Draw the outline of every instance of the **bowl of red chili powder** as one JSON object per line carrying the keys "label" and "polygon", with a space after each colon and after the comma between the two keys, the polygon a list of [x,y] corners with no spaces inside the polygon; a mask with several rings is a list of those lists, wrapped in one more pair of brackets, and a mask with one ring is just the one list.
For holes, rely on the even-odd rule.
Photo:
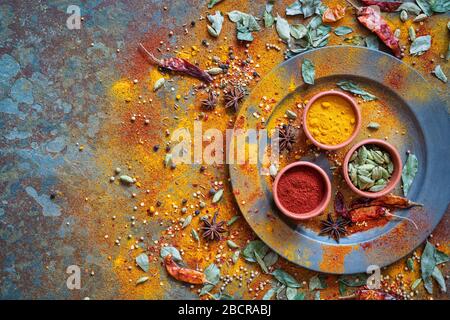
{"label": "bowl of red chili powder", "polygon": [[288,217],[297,220],[303,220],[311,218],[318,215],[324,211],[328,204],[331,198],[331,184],[329,179],[323,169],[316,165],[309,162],[300,161],[291,164],[282,169],[278,174],[273,185],[273,194],[275,202],[280,211]]}

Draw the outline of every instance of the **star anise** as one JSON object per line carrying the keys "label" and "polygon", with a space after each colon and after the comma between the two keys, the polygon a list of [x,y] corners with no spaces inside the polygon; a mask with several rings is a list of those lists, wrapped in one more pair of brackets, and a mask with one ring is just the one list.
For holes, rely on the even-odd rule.
{"label": "star anise", "polygon": [[207,99],[201,101],[202,106],[204,109],[209,111],[214,110],[217,104],[217,96],[214,91],[210,91],[208,94],[208,95]]}
{"label": "star anise", "polygon": [[292,150],[293,143],[295,143],[297,138],[297,131],[293,126],[288,124],[289,125],[284,124],[281,128],[278,129],[278,139],[279,151],[287,150],[290,151]]}
{"label": "star anise", "polygon": [[319,235],[323,235],[327,234],[330,238],[331,236],[338,244],[341,237],[345,236],[347,231],[345,227],[349,224],[349,220],[344,219],[340,217],[339,217],[335,220],[333,220],[333,219],[330,213],[329,212],[327,219],[321,221],[321,229],[319,233]]}
{"label": "star anise", "polygon": [[221,233],[227,232],[226,231],[226,229],[222,226],[226,223],[225,221],[217,222],[216,223],[217,215],[217,211],[210,222],[206,219],[203,219],[204,226],[201,228],[203,232],[202,236],[208,240],[212,241],[218,239],[216,240],[221,240]]}
{"label": "star anise", "polygon": [[229,87],[224,91],[226,91],[224,95],[225,103],[225,107],[228,108],[234,108],[234,111],[238,111],[239,105],[239,103],[245,95],[245,92],[240,86],[234,85]]}

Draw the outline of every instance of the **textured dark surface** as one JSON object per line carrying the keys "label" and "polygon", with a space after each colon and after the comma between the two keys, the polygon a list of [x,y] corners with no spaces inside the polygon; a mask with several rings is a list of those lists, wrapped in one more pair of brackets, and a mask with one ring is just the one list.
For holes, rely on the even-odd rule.
{"label": "textured dark surface", "polygon": [[[74,1],[70,0],[44,1],[1,1],[0,9],[0,299],[80,299],[87,297],[94,299],[162,299],[197,298],[196,291],[178,282],[169,280],[155,252],[151,264],[150,279],[146,285],[136,286],[135,282],[144,273],[134,266],[135,251],[128,250],[135,239],[119,247],[113,243],[118,237],[127,238],[131,216],[149,220],[148,224],[140,223],[133,231],[133,237],[146,236],[138,250],[154,244],[171,224],[171,216],[150,219],[145,209],[170,193],[178,200],[197,191],[191,184],[209,182],[209,176],[200,175],[196,166],[166,173],[160,154],[154,155],[148,152],[156,142],[164,146],[164,130],[176,128],[196,117],[199,107],[188,107],[189,100],[178,110],[173,109],[175,93],[162,90],[155,95],[152,90],[155,69],[136,53],[137,43],[142,41],[155,52],[161,40],[169,46],[201,47],[201,39],[209,39],[215,52],[223,45],[225,57],[227,45],[235,46],[237,52],[242,55],[245,47],[235,42],[235,26],[227,20],[224,25],[223,36],[218,41],[208,38],[205,21],[201,22],[197,18],[206,14],[206,0],[175,1],[113,0]],[[418,62],[416,67],[444,96],[448,88],[429,73],[434,66],[431,62],[447,49],[446,16],[440,15],[429,19],[420,32],[433,32],[433,47],[425,56],[408,60]],[[283,61],[282,52],[266,51],[264,42],[277,43],[276,31],[270,29],[259,31],[250,50],[252,55],[261,54],[261,76]],[[203,250],[179,236],[163,240],[186,251],[188,264],[206,266],[205,259],[212,259],[217,252],[217,244],[211,245],[210,250]],[[151,191],[149,197],[138,187],[124,188],[108,181],[117,166],[139,176]],[[235,9],[261,16],[266,1],[244,2],[227,0],[216,7],[225,12]],[[84,19],[80,30],[69,30],[66,25],[67,6],[79,5]],[[77,264],[82,270],[81,290],[69,290],[66,285],[66,267]],[[222,220],[239,213],[228,185],[221,205]],[[152,118],[152,127],[145,129],[128,126],[132,113],[148,113]],[[233,228],[240,231],[235,241],[241,246],[254,237],[249,226],[241,218]],[[434,240],[448,251],[448,214],[436,230]],[[307,281],[314,273],[283,261],[278,263],[301,281]],[[131,87],[134,78],[140,79],[139,88],[127,90],[134,99],[132,105],[124,103],[118,89],[123,83]],[[212,178],[227,181],[227,170],[221,166],[208,168]],[[173,75],[173,87],[183,90],[197,82]],[[321,297],[337,298],[336,278],[330,275],[328,291]],[[145,108],[135,102],[138,93],[153,98],[153,106]],[[399,262],[384,272],[393,277],[404,269],[404,262]],[[188,58],[204,65],[210,54],[204,51]],[[344,22],[363,33],[368,32],[359,27],[348,11]],[[185,37],[184,25],[197,20],[197,27]],[[228,120],[211,114],[211,119],[224,129]],[[135,212],[132,207],[145,200],[146,208]],[[240,262],[239,266],[259,271],[258,266]],[[280,13],[290,1],[276,3]],[[242,289],[234,288],[246,298],[254,298]],[[162,121],[177,114],[179,120]],[[342,42],[340,38],[333,36],[331,43]],[[131,200],[131,192],[139,193],[136,200]],[[167,36],[170,29],[176,30],[174,37]],[[448,298],[436,292],[435,298]],[[393,18],[394,23],[400,24],[397,17]],[[146,144],[141,147],[141,136]]]}

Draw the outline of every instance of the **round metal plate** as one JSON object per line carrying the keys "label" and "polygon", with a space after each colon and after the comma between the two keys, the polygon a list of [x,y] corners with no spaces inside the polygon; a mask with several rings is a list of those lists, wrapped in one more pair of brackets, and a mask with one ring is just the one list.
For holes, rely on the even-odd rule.
{"label": "round metal plate", "polygon": [[[406,150],[411,150],[419,159],[419,170],[408,196],[412,200],[425,205],[396,213],[406,215],[417,223],[419,230],[403,220],[390,220],[387,224],[365,231],[352,234],[342,239],[339,244],[319,234],[305,223],[295,223],[282,216],[273,202],[270,177],[260,175],[262,164],[252,165],[248,163],[241,165],[230,164],[230,176],[236,200],[246,220],[257,235],[273,250],[288,260],[306,268],[326,273],[345,274],[365,272],[369,265],[386,266],[408,254],[424,241],[441,219],[450,202],[450,189],[447,184],[450,178],[447,161],[450,157],[448,142],[450,135],[450,119],[446,104],[420,74],[399,60],[385,53],[361,47],[337,46],[313,50],[295,57],[276,67],[256,86],[242,107],[236,120],[235,129],[256,129],[261,127],[261,118],[254,116],[256,112],[261,112],[259,105],[262,97],[276,97],[278,103],[266,118],[267,126],[283,115],[286,103],[292,104],[292,96],[307,98],[321,90],[336,89],[336,81],[348,80],[358,83],[376,96],[391,109],[392,116],[403,126],[404,134],[396,134],[395,130],[389,140],[399,150],[405,162]],[[305,85],[301,75],[301,63],[306,58],[315,63],[316,79],[314,86]],[[330,163],[323,154],[319,156],[304,155],[303,159],[311,159],[327,171],[332,181],[339,179],[339,174],[331,174]],[[368,136],[361,132],[348,147]],[[362,104],[360,108],[368,108]]]}

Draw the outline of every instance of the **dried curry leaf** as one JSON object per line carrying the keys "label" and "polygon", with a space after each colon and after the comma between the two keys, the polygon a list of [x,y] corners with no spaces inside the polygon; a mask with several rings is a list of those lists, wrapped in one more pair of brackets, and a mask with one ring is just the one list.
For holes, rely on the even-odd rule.
{"label": "dried curry leaf", "polygon": [[347,35],[348,34],[354,31],[353,30],[353,29],[349,27],[345,26],[340,26],[334,30],[334,33],[339,36]]}
{"label": "dried curry leaf", "polygon": [[353,94],[361,96],[361,98],[365,101],[370,101],[375,100],[378,98],[377,97],[360,88],[358,85],[350,81],[341,81],[337,83],[337,86],[343,90],[346,91],[353,93]]}
{"label": "dried curry leaf", "polygon": [[244,259],[250,262],[256,262],[256,258],[255,257],[254,252],[257,252],[259,256],[265,257],[264,256],[268,253],[269,249],[265,243],[259,240],[253,240],[255,241],[250,241],[244,249],[242,253]]}
{"label": "dried curry leaf", "polygon": [[160,253],[161,258],[163,258],[163,259],[168,255],[170,254],[175,261],[180,262],[182,261],[182,258],[180,253],[177,248],[176,248],[172,246],[165,246],[161,248]]}
{"label": "dried curry leaf", "polygon": [[445,83],[447,83],[448,80],[440,65],[437,65],[433,71],[432,72],[438,79]]}
{"label": "dried curry leaf", "polygon": [[302,65],[302,76],[305,83],[313,85],[314,84],[315,76],[315,67],[313,63],[309,60],[308,59],[304,59]]}
{"label": "dried curry leaf", "polygon": [[208,4],[208,8],[210,9],[216,5],[217,4],[223,1],[224,0],[210,0]]}
{"label": "dried curry leaf", "polygon": [[288,42],[290,38],[290,28],[289,24],[286,19],[282,18],[281,16],[277,15],[276,22],[276,30],[278,34],[279,38],[286,42]]}
{"label": "dried curry leaf", "polygon": [[138,256],[137,256],[135,260],[137,264],[143,271],[148,272],[149,268],[149,260],[147,254],[143,253]]}
{"label": "dried curry leaf", "polygon": [[409,53],[412,55],[417,56],[421,55],[430,49],[431,45],[431,38],[430,34],[425,36],[420,36],[415,39],[412,43],[410,47]]}
{"label": "dried curry leaf", "polygon": [[218,37],[221,32],[223,23],[224,22],[224,18],[220,12],[218,11],[216,11],[214,15],[208,15],[207,17],[211,25],[210,27],[215,31],[213,32],[208,32],[214,37]]}
{"label": "dried curry leaf", "polygon": [[298,288],[302,287],[300,285],[295,278],[294,278],[289,274],[283,270],[281,269],[277,269],[273,271],[272,274],[278,281],[287,287],[294,288]]}
{"label": "dried curry leaf", "polygon": [[418,160],[416,156],[414,154],[410,153],[408,156],[405,164],[402,171],[402,178],[403,192],[405,196],[407,196],[416,175],[418,171]]}

